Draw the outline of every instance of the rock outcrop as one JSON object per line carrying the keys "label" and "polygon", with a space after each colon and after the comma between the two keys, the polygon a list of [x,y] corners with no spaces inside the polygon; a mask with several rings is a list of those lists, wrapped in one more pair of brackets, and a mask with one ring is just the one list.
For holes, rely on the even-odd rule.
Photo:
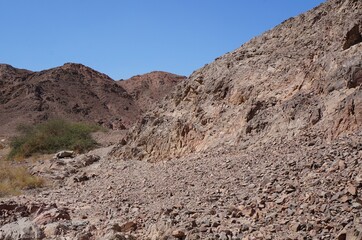
{"label": "rock outcrop", "polygon": [[219,57],[215,61],[196,71],[185,81],[154,110],[148,113],[131,132],[113,151],[112,155],[124,159],[143,159],[154,161],[180,156],[186,153],[204,151],[215,148],[244,148],[276,139],[289,140],[307,132],[315,132],[326,140],[331,140],[343,133],[352,132],[362,128],[362,93],[361,86],[362,46],[361,42],[362,22],[362,2],[353,0],[331,0],[310,11],[285,21],[280,25],[243,45],[238,49]]}

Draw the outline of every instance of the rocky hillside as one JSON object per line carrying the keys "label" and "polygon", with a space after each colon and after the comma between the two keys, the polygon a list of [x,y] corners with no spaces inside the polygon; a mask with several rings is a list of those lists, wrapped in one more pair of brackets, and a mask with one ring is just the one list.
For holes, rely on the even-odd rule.
{"label": "rocky hillside", "polygon": [[159,71],[155,71],[153,72],[141,75],[137,75],[127,80],[122,81],[118,81],[119,85],[125,89],[133,98],[137,103],[138,107],[144,112],[150,109],[150,104],[157,102],[162,99],[165,95],[169,94],[178,83],[186,79],[186,77],[177,75],[170,73]]}
{"label": "rocky hillside", "polygon": [[145,159],[153,161],[180,156],[186,153],[205,151],[216,148],[245,148],[266,142],[271,142],[280,140],[287,141],[306,134],[322,136],[322,140],[331,140],[343,133],[358,131],[362,125],[362,1],[350,0],[331,0],[303,14],[285,21],[277,27],[246,43],[239,48],[218,58],[213,62],[194,72],[188,79],[178,86],[176,91],[154,110],[145,116],[126,138],[113,151],[113,156],[125,159]]}
{"label": "rocky hillside", "polygon": [[[250,41],[238,49],[219,58],[214,62],[195,72],[141,120],[117,147],[108,146],[80,155],[72,153],[38,157],[39,161],[27,161],[29,172],[45,179],[49,184],[42,189],[24,191],[23,195],[0,199],[0,239],[105,239],[185,240],[206,239],[238,240],[265,239],[328,239],[351,240],[362,239],[362,130],[361,126],[362,116],[362,55],[362,2],[358,0],[329,0],[324,4],[300,16],[286,21],[272,30]],[[151,94],[136,98],[137,91],[128,86],[129,95],[135,107],[137,99],[147,99]],[[12,69],[19,76],[14,83],[35,74],[25,70]],[[170,157],[173,161],[158,161]],[[152,162],[135,160],[144,159]]]}
{"label": "rocky hillside", "polygon": [[36,123],[50,118],[59,117],[73,120],[95,122],[112,129],[122,129],[130,127],[139,118],[141,113],[148,107],[152,106],[152,102],[161,99],[174,85],[178,81],[173,81],[173,75],[168,75],[166,86],[159,85],[162,91],[158,91],[158,82],[155,81],[152,89],[147,90],[147,95],[151,96],[146,103],[139,104],[139,99],[134,96],[134,92],[140,93],[146,89],[141,88],[143,79],[133,85],[133,81],[125,81],[125,86],[132,91],[129,93],[117,82],[106,75],[80,64],[69,63],[62,66],[51,69],[38,72],[32,72],[27,70],[17,69],[5,64],[0,65],[0,135],[12,135],[17,125],[21,123]]}
{"label": "rocky hillside", "polygon": [[108,158],[107,154],[111,147],[98,149],[83,155],[72,157],[50,157],[35,164],[31,169],[33,173],[53,181],[52,189],[44,189],[40,192],[30,191],[26,195],[0,200],[0,239],[68,239],[107,240],[111,239],[132,240],[193,240],[197,239],[242,240],[328,239],[355,240],[362,239],[361,215],[362,203],[361,199],[362,185],[362,130],[359,133],[337,138],[332,144],[323,143],[319,137],[308,140],[306,137],[295,141],[266,143],[259,147],[238,152],[220,151],[194,154],[171,161],[152,163],[144,161],[121,161],[115,158]]}

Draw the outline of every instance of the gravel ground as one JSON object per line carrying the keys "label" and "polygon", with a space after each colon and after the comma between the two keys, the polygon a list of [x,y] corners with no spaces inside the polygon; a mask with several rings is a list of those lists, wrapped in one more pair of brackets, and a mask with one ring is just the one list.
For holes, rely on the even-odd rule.
{"label": "gravel ground", "polygon": [[[98,149],[87,154],[87,156],[100,156],[100,160],[85,167],[74,167],[74,162],[80,162],[85,156],[79,156],[73,159],[73,168],[67,159],[50,160],[33,168],[39,174],[57,179],[53,188],[5,200],[5,204],[13,201],[22,206],[34,204],[56,205],[56,209],[63,209],[69,213],[69,219],[53,221],[60,225],[64,221],[68,224],[64,231],[48,234],[48,239],[208,239],[332,239],[349,234],[351,229],[358,232],[362,202],[359,191],[362,181],[361,161],[362,157],[362,133],[347,136],[329,144],[319,142],[312,138],[285,143],[276,142],[241,151],[221,149],[209,153],[195,154],[165,162],[151,163],[143,161],[124,161],[107,156],[112,147]],[[38,228],[46,232],[48,225],[43,225]],[[30,214],[29,219],[37,218]]]}

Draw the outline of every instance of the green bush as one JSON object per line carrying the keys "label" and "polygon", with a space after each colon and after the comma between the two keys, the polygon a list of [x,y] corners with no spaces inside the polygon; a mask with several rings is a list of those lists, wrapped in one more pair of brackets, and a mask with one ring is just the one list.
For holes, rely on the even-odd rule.
{"label": "green bush", "polygon": [[10,143],[11,149],[7,159],[22,159],[37,154],[45,154],[54,153],[60,150],[73,150],[80,153],[84,152],[93,148],[97,145],[96,141],[91,137],[91,133],[100,130],[99,126],[83,123],[74,123],[58,119],[54,119],[34,126],[28,125],[23,125],[18,127],[18,131],[20,132],[19,136],[13,138]]}

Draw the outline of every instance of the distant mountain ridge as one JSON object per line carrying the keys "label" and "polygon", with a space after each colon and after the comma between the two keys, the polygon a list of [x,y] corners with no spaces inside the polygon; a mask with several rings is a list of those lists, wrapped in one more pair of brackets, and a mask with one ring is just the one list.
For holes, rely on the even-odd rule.
{"label": "distant mountain ridge", "polygon": [[[0,64],[0,135],[4,134],[8,135],[13,133],[17,125],[21,123],[34,123],[57,117],[78,121],[96,122],[112,129],[129,128],[152,103],[143,104],[141,110],[136,98],[127,92],[118,81],[115,81],[108,76],[92,69],[81,64],[67,63],[62,66],[38,72],[33,72],[28,70],[18,69],[6,64]],[[161,87],[165,90],[156,93],[155,98],[149,100],[156,102],[162,98],[178,81],[171,81],[165,86]],[[127,86],[137,92],[137,87],[133,87],[132,81],[127,81]],[[172,79],[176,75],[164,73]],[[150,92],[157,89],[156,84]],[[139,80],[142,82],[142,75]],[[182,79],[177,76],[178,80]]]}

